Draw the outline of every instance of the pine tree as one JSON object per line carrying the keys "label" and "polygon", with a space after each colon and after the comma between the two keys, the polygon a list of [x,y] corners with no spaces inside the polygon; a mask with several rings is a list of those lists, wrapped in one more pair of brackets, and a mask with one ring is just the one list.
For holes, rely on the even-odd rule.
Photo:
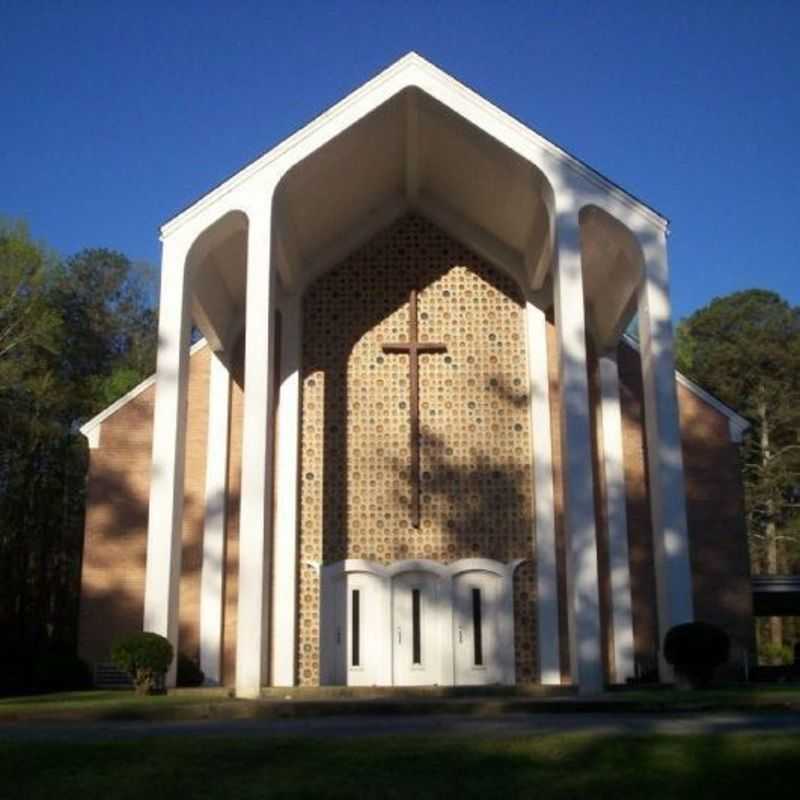
{"label": "pine tree", "polygon": [[[753,289],[715,299],[679,324],[677,332],[677,363],[680,370],[748,418],[753,426],[743,450],[743,463],[749,533],[754,572],[770,574],[800,571],[800,308],[792,307],[774,292]],[[770,642],[779,647],[783,639],[781,619],[770,620]]]}

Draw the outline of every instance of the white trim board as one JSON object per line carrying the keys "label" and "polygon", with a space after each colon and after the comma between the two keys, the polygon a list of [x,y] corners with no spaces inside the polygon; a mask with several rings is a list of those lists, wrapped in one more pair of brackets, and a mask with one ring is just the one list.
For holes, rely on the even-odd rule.
{"label": "white trim board", "polygon": [[[676,381],[720,413],[728,418],[731,442],[741,443],[745,432],[751,427],[748,420],[680,372],[676,370]],[[628,334],[623,334],[621,340],[641,355],[640,344]]]}
{"label": "white trim board", "polygon": [[[99,445],[100,427],[103,422],[121,408],[134,399],[155,383],[156,379],[156,372],[142,381],[113,403],[82,425],[79,430],[88,440],[90,449],[96,449]],[[190,347],[190,357],[208,345],[206,338],[202,338]]]}

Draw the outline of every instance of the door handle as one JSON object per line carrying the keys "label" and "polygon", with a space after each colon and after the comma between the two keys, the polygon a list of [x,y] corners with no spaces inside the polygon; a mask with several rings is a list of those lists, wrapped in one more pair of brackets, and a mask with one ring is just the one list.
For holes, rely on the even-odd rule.
{"label": "door handle", "polygon": [[336,644],[339,645],[341,644],[341,628],[337,626],[336,633]]}
{"label": "door handle", "polygon": [[459,625],[458,632],[458,640],[459,644],[463,644],[463,628]]}
{"label": "door handle", "polygon": [[397,628],[397,639],[398,645],[402,645],[402,639],[401,628],[399,625]]}

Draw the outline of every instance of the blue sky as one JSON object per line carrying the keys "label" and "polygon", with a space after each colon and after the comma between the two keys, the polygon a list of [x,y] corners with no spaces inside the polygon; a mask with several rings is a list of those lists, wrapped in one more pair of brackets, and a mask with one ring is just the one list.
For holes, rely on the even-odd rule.
{"label": "blue sky", "polygon": [[673,221],[670,247],[675,317],[683,316],[718,295],[755,286],[777,290],[794,304],[800,303],[798,236],[800,232],[800,2],[545,2],[324,2],[259,3],[37,2],[0,0],[0,215],[25,218],[33,234],[66,255],[86,246],[111,246],[137,259],[160,262],[159,224],[410,49],[415,50],[667,215]]}

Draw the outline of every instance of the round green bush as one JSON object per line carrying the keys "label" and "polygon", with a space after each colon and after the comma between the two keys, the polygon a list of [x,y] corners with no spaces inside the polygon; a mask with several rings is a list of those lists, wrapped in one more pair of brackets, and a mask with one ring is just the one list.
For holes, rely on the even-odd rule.
{"label": "round green bush", "polygon": [[143,694],[156,694],[165,692],[165,676],[174,656],[173,647],[165,637],[149,632],[142,632],[126,636],[116,641],[112,647],[111,656],[113,663],[120,669],[128,673],[131,677],[137,692]]}
{"label": "round green bush", "polygon": [[711,681],[717,668],[728,660],[730,652],[730,638],[724,630],[713,624],[698,621],[675,626],[668,631],[664,643],[664,658],[674,669],[679,679],[684,679],[694,688],[706,687]]}

